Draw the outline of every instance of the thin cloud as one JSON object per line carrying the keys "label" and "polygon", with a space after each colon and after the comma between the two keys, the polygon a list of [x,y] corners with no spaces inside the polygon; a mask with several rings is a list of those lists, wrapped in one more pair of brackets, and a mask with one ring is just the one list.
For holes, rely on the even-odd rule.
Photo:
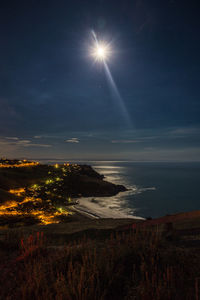
{"label": "thin cloud", "polygon": [[71,143],[79,143],[79,139],[77,138],[70,138],[72,139],[68,139],[64,142]]}
{"label": "thin cloud", "polygon": [[26,143],[22,146],[27,147],[38,147],[47,148],[52,147],[52,145],[46,144],[41,144],[27,143],[26,145]]}
{"label": "thin cloud", "polygon": [[41,135],[37,135],[32,138],[37,139],[39,139],[43,137]]}
{"label": "thin cloud", "polygon": [[47,148],[52,147],[52,145],[46,144],[33,143],[29,140],[21,140],[16,143],[16,144],[20,146],[27,147],[38,147]]}
{"label": "thin cloud", "polygon": [[47,144],[32,143],[32,141],[31,140],[16,138],[13,137],[9,138],[5,137],[5,138],[2,139],[1,137],[0,141],[0,145],[4,146],[19,147],[39,147],[48,148],[53,146],[49,144]]}
{"label": "thin cloud", "polygon": [[25,145],[31,143],[31,141],[29,140],[20,140],[16,142],[16,144],[21,145]]}
{"label": "thin cloud", "polygon": [[173,135],[176,136],[182,136],[195,135],[199,135],[200,133],[200,128],[194,127],[187,127],[189,128],[185,127],[185,128],[183,127],[181,128],[177,128],[173,130],[170,131],[170,133],[173,137]]}
{"label": "thin cloud", "polygon": [[10,140],[19,140],[19,138],[17,137],[5,137],[5,139]]}

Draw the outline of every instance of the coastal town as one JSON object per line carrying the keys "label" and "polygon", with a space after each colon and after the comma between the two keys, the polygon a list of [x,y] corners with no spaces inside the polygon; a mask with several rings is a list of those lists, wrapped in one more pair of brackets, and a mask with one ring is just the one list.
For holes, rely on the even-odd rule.
{"label": "coastal town", "polygon": [[[0,177],[1,181],[0,194],[1,198],[0,207],[0,225],[1,227],[39,224],[44,225],[63,222],[74,213],[73,207],[77,202],[77,198],[84,196],[101,196],[105,193],[108,195],[113,195],[120,191],[125,190],[124,186],[118,186],[103,180],[103,176],[99,174],[89,166],[85,165],[71,164],[68,162],[62,164],[46,165],[31,161],[25,160],[18,160],[0,159]],[[105,189],[100,189],[103,185]]]}

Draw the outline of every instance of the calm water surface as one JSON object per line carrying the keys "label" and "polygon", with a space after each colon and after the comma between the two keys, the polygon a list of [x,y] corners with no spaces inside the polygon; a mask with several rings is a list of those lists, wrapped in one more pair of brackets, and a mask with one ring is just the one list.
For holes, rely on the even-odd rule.
{"label": "calm water surface", "polygon": [[121,209],[131,214],[146,217],[157,217],[177,212],[197,210],[200,209],[200,163],[148,163],[118,162],[104,162],[98,163],[91,162],[95,169],[106,176],[106,179],[115,183],[122,184],[129,188],[131,192],[125,193],[120,193],[121,205],[118,201],[119,207],[115,209]]}

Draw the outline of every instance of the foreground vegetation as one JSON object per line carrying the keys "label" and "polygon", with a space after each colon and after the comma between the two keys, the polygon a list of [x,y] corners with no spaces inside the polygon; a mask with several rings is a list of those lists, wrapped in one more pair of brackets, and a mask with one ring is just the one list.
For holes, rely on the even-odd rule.
{"label": "foreground vegetation", "polygon": [[50,235],[46,237],[41,231],[25,237],[18,233],[11,231],[5,236],[0,245],[1,253],[1,299],[65,299],[70,300],[137,299],[161,300],[181,299],[199,299],[199,284],[200,271],[199,267],[200,259],[199,249],[185,248],[176,245],[176,240],[169,241],[166,236],[151,228],[145,229],[137,226],[134,230],[92,230],[64,237],[59,241],[53,241],[54,237]]}

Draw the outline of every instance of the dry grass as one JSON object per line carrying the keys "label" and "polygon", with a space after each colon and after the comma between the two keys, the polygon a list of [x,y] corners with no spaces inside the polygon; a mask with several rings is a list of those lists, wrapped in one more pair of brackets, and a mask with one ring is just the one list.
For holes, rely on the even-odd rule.
{"label": "dry grass", "polygon": [[99,238],[98,234],[94,240],[84,236],[74,240],[61,247],[48,247],[42,233],[37,233],[26,238],[19,238],[18,254],[1,262],[1,299],[35,299],[39,300],[46,299],[88,300],[119,299],[165,300],[178,299],[182,300],[187,299],[193,299],[197,300],[199,295],[199,282],[198,277],[200,277],[199,262],[199,255],[197,251],[192,252],[166,245],[159,233],[152,230],[134,229],[136,230],[119,232],[113,231],[109,238]]}

